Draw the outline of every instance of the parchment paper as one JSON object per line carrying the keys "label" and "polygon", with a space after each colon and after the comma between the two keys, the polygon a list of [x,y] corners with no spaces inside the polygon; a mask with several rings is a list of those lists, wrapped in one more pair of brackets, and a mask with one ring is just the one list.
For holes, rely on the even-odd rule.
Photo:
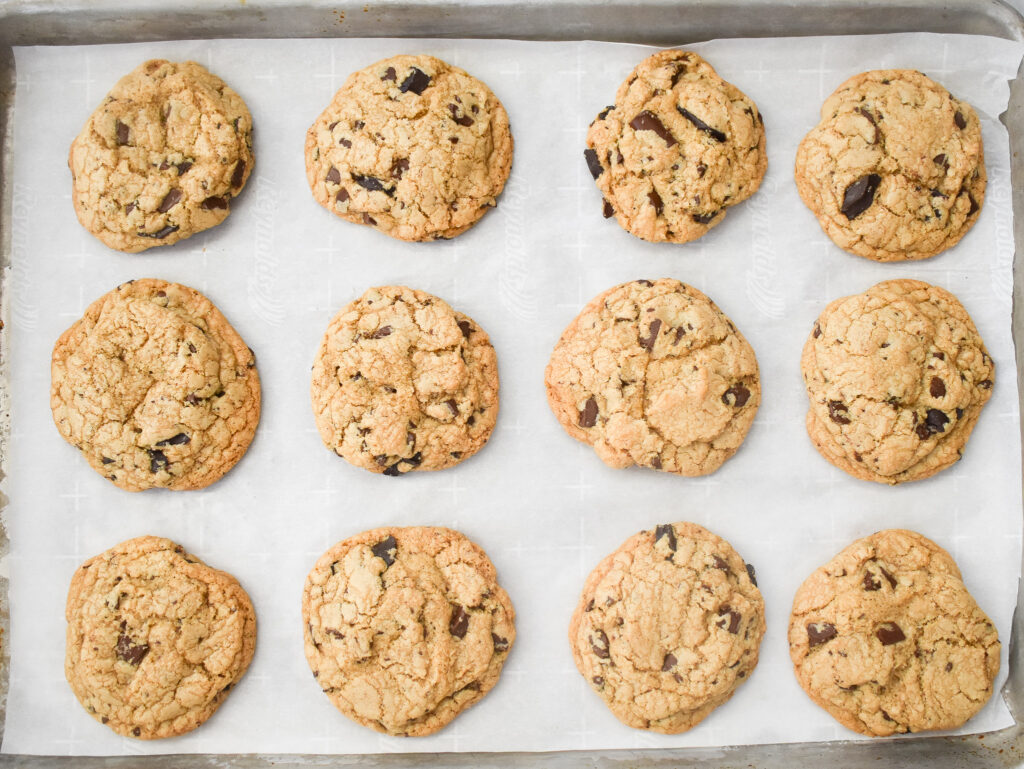
{"label": "parchment paper", "polygon": [[[12,663],[4,751],[55,754],[116,754],[194,752],[367,752],[629,748],[845,739],[853,737],[806,697],[792,675],[785,632],[793,593],[807,575],[855,538],[894,525],[919,530],[953,552],[977,601],[996,623],[1004,643],[1002,685],[1021,560],[1021,471],[1016,378],[1010,327],[1013,244],[1007,133],[998,122],[1024,48],[1000,39],[923,35],[882,37],[731,40],[692,46],[757,102],[767,125],[769,170],[761,190],[703,238],[685,246],[643,243],[600,216],[601,201],[582,156],[587,125],[649,48],[613,44],[414,40],[215,41],[17,50],[12,265],[5,293],[10,334],[13,429],[7,479]],[[299,599],[305,577],[320,552],[347,535],[385,524],[457,527],[487,550],[516,606],[518,638],[497,688],[435,737],[389,739],[352,723],[335,710],[314,681],[303,655]],[[186,283],[208,294],[256,352],[265,396],[262,422],[249,453],[222,481],[200,492],[122,492],[90,469],[53,427],[48,402],[51,345],[91,301],[125,280],[145,275]],[[710,478],[688,479],[645,470],[613,471],[565,434],[547,408],[542,375],[560,332],[592,296],[625,280],[663,276],[685,280],[712,296],[751,341],[761,365],[764,403],[741,451]],[[758,668],[730,701],[688,734],[670,737],[636,731],[619,724],[574,669],[565,632],[585,576],[601,558],[637,530],[675,519],[695,521],[726,537],[757,570],[769,623]],[[997,384],[960,463],[930,480],[892,488],[854,480],[821,459],[805,434],[800,351],[813,322],[826,302],[896,276],[921,278],[953,290],[968,308],[997,364]],[[336,219],[313,202],[304,177],[303,134],[349,72],[392,54],[423,51],[443,58],[487,81],[509,110],[516,143],[514,171],[498,207],[467,233],[449,242],[408,244]],[[248,674],[210,721],[182,738],[147,743],[120,738],[85,713],[64,681],[64,601],[76,565],[122,540],[144,534],[165,535],[242,581],[260,617],[257,653]],[[989,184],[981,220],[955,249],[921,263],[879,264],[846,254],[831,244],[799,200],[791,176],[797,141],[817,122],[821,101],[852,73],[882,67],[919,68],[977,107],[983,121]],[[503,400],[498,425],[486,449],[454,469],[390,479],[355,469],[323,447],[314,426],[308,394],[311,360],[330,317],[369,286],[398,283],[432,291],[475,319],[490,333],[499,356]],[[175,246],[132,256],[111,251],[84,231],[73,214],[66,157],[70,142],[116,79],[149,57],[198,60],[223,78],[247,100],[256,124],[256,170],[225,224]],[[1012,723],[998,694],[962,731],[989,731]]]}

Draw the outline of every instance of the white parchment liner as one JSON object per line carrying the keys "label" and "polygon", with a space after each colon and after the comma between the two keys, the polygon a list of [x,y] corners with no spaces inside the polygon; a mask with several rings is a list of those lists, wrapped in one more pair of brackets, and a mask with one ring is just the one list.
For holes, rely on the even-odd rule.
{"label": "white parchment liner", "polygon": [[[717,41],[692,47],[757,102],[767,125],[769,169],[761,190],[700,241],[683,246],[643,243],[600,216],[601,201],[582,156],[587,125],[649,48],[614,44],[412,40],[205,41],[114,46],[17,49],[12,257],[6,292],[13,415],[6,516],[11,542],[11,677],[3,751],[49,754],[121,754],[187,752],[367,752],[631,748],[845,739],[853,737],[806,697],[792,675],[785,632],[793,593],[805,576],[853,539],[892,525],[917,529],[953,552],[969,588],[998,626],[1005,660],[1021,562],[1021,461],[1011,328],[1012,217],[1007,133],[999,122],[1024,47],[994,38],[924,35]],[[422,739],[387,738],[348,721],[323,696],[304,659],[299,602],[304,578],[319,554],[340,538],[383,524],[439,524],[460,529],[487,550],[517,608],[519,636],[498,687],[441,733]],[[145,275],[186,283],[208,294],[256,352],[264,389],[263,420],[248,455],[222,481],[201,492],[124,493],[93,472],[52,425],[48,401],[51,345],[91,301],[123,281]],[[740,453],[709,478],[687,479],[640,469],[613,471],[564,433],[546,406],[542,374],[554,341],[587,300],[621,281],[666,276],[685,280],[713,298],[751,341],[761,366],[764,404]],[[757,569],[769,623],[759,666],[730,702],[689,733],[670,737],[634,731],[618,723],[575,670],[565,637],[585,574],[633,532],[675,519],[696,521],[723,536]],[[961,462],[931,480],[892,488],[854,480],[821,459],[805,436],[800,351],[814,320],[827,301],[897,276],[923,279],[951,289],[967,306],[997,364],[997,384]],[[257,653],[247,676],[208,723],[182,738],[146,743],[118,737],[83,711],[64,680],[64,604],[69,577],[81,561],[131,536],[165,535],[241,581],[253,598],[259,618]],[[306,184],[302,150],[305,131],[350,71],[400,52],[428,52],[466,69],[490,85],[510,112],[516,147],[512,176],[497,208],[466,234],[446,243],[408,244],[334,218],[314,203]],[[798,198],[791,176],[795,149],[828,94],[852,73],[885,67],[919,68],[974,105],[982,118],[990,186],[978,224],[954,250],[920,263],[879,264],[846,254],[830,243]],[[321,446],[307,396],[311,360],[330,317],[367,287],[395,283],[435,292],[485,327],[499,352],[502,410],[489,446],[455,469],[394,479],[356,470]],[[80,228],[72,209],[66,156],[70,142],[117,78],[148,58],[196,59],[224,78],[249,103],[256,125],[256,169],[226,224],[177,245],[132,256],[111,251]],[[1012,723],[998,695],[962,731],[986,731]]]}

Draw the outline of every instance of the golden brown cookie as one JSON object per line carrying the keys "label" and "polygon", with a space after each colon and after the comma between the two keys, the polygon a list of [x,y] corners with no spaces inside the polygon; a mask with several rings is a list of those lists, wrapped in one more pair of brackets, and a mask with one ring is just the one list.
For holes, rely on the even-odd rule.
{"label": "golden brown cookie", "polygon": [[121,735],[147,739],[171,737],[193,730],[209,718],[246,672],[255,650],[256,617],[248,595],[232,575],[209,567],[170,540],[149,536],[128,540],[83,563],[74,574],[68,593],[65,675],[79,701],[93,717]]}
{"label": "golden brown cookie", "polygon": [[368,225],[401,240],[420,241],[454,237],[469,228],[495,204],[511,170],[513,146],[506,110],[487,86],[462,70],[428,55],[402,55],[383,60],[351,75],[307,132],[305,147],[307,178],[316,201],[345,220]]}
{"label": "golden brown cookie", "polygon": [[229,213],[231,200],[239,194],[253,168],[251,115],[242,99],[220,79],[195,62],[147,61],[120,80],[90,117],[70,148],[69,163],[73,179],[72,201],[79,219],[85,228],[111,248],[135,253],[159,245],[169,245],[222,222]]}
{"label": "golden brown cookie", "polygon": [[991,395],[995,366],[966,310],[952,293],[921,281],[904,280],[883,281],[861,294],[841,298],[829,304],[818,318],[805,345],[801,365],[810,403],[806,421],[809,436],[823,457],[856,478],[891,484],[928,478],[959,459],[983,407]]}
{"label": "golden brown cookie", "polygon": [[764,604],[753,577],[754,573],[726,541],[694,523],[664,524],[632,536],[595,568],[588,578],[570,624],[569,639],[577,668],[618,719],[629,726],[673,735],[693,728],[717,707],[727,701],[757,665],[760,643],[765,631]]}
{"label": "golden brown cookie", "polygon": [[1000,645],[995,627],[967,591],[955,562],[945,550],[916,532],[896,529],[881,531],[851,544],[807,579],[796,592],[789,628],[790,651],[797,679],[811,698],[847,728],[872,736],[956,728],[973,716],[990,699],[1000,663]]}
{"label": "golden brown cookie", "polygon": [[205,296],[188,287],[154,278],[127,282],[93,302],[82,317],[58,338],[52,354],[51,408],[56,425],[64,439],[80,450],[93,468],[121,488],[134,492],[156,486],[180,490],[204,488],[220,478],[242,457],[252,440],[260,417],[260,384],[253,353],[216,307]]}
{"label": "golden brown cookie", "polygon": [[634,281],[609,289],[592,300],[562,334],[551,355],[545,378],[549,405],[566,431],[577,440],[593,445],[599,457],[611,467],[622,468],[635,464],[687,476],[710,474],[738,450],[756,414],[760,399],[759,372],[754,352],[740,332],[708,297],[691,287],[672,279]]}
{"label": "golden brown cookie", "polygon": [[480,700],[496,683],[515,637],[514,612],[508,596],[498,583],[495,568],[483,551],[458,531],[436,527],[387,527],[364,532],[336,544],[322,555],[306,579],[302,607],[306,656],[317,682],[340,712],[360,724],[396,736],[424,736],[443,728],[463,710]]}
{"label": "golden brown cookie", "polygon": [[985,195],[986,177],[980,121],[973,108],[921,73],[913,70],[876,70],[855,75],[842,84],[822,105],[821,122],[804,137],[796,155],[795,178],[800,196],[832,240],[845,251],[879,261],[914,260],[930,257],[956,244],[977,220]]}
{"label": "golden brown cookie", "polygon": [[415,470],[436,470],[452,466],[474,454],[487,442],[496,422],[498,410],[498,376],[496,354],[486,333],[477,323],[430,294],[403,287],[391,286],[370,289],[361,297],[342,308],[328,326],[313,365],[311,398],[318,428],[326,446],[351,463],[372,472],[395,476]]}
{"label": "golden brown cookie", "polygon": [[616,92],[615,104],[603,109],[588,130],[585,160],[604,198],[604,217],[615,216],[622,228],[645,240],[681,243],[697,239],[724,219],[726,209],[750,197],[760,185],[767,166],[763,120],[754,103],[737,88],[720,77],[710,65],[695,53],[668,49],[652,55],[639,64]]}

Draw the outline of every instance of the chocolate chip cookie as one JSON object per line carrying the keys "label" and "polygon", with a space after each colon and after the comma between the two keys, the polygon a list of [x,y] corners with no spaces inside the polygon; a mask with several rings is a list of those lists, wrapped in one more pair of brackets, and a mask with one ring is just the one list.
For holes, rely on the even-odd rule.
{"label": "chocolate chip cookie", "polygon": [[931,257],[956,244],[977,220],[984,198],[986,178],[980,121],[972,107],[920,72],[908,70],[876,70],[855,75],[840,86],[822,105],[820,123],[808,133],[798,148],[794,175],[800,196],[832,240],[845,251],[879,261],[914,260]]}
{"label": "chocolate chip cookie", "polygon": [[861,294],[842,298],[830,303],[818,318],[804,347],[801,367],[810,402],[805,424],[815,446],[828,461],[856,478],[891,484],[927,478],[957,461],[993,388],[994,365],[970,317],[957,298],[944,289],[920,281],[894,280],[880,283]]}
{"label": "chocolate chip cookie", "polygon": [[729,319],[702,292],[673,279],[638,280],[612,288],[593,299],[563,333],[551,355],[545,378],[549,405],[566,431],[577,440],[593,445],[599,457],[611,467],[622,468],[637,465],[688,476],[710,474],[738,450],[756,414],[760,399],[759,372],[753,349]]}
{"label": "chocolate chip cookie", "polygon": [[81,705],[95,718],[119,734],[144,739],[172,737],[193,730],[209,718],[244,675],[255,651],[256,617],[248,595],[232,575],[211,568],[170,540],[149,536],[128,540],[81,564],[71,580],[66,609],[67,621],[65,675]]}
{"label": "chocolate chip cookie", "polygon": [[317,202],[342,219],[371,226],[393,237],[408,241],[422,241],[454,237],[470,227],[495,205],[511,170],[513,147],[508,116],[502,104],[484,83],[435,57],[421,55],[404,55],[385,59],[350,75],[330,104],[308,130],[305,145],[307,179]]}
{"label": "chocolate chip cookie", "polygon": [[139,252],[155,246],[171,244],[219,224],[228,216],[232,199],[240,193],[253,168],[251,115],[241,97],[198,63],[149,60],[119,81],[92,115],[70,147],[69,162],[73,180],[72,199],[77,216],[84,227],[111,248],[126,252]]}
{"label": "chocolate chip cookie", "polygon": [[240,459],[252,441],[260,415],[260,384],[253,353],[212,302],[192,288],[156,279],[128,281],[92,303],[83,316],[58,338],[52,354],[51,408],[57,428],[66,441],[78,448],[93,468],[121,488],[131,491],[160,487],[181,490],[204,488],[221,477]]}
{"label": "chocolate chip cookie", "polygon": [[807,579],[796,593],[789,628],[790,651],[797,679],[810,697],[845,726],[870,737],[959,727],[980,710],[991,696],[1000,661],[1000,645],[995,627],[967,591],[955,562],[945,550],[916,532],[896,529],[881,531],[851,544]]}
{"label": "chocolate chip cookie", "polygon": [[478,324],[433,295],[404,287],[390,286],[369,289],[363,296],[342,308],[329,325],[313,364],[311,396],[317,427],[326,446],[351,463],[372,472],[395,476],[417,470],[437,470],[455,465],[477,452],[487,441],[495,425],[498,411],[498,376],[496,355],[488,336]]}
{"label": "chocolate chip cookie", "polygon": [[424,736],[440,730],[466,708],[480,700],[496,683],[515,637],[513,608],[506,592],[499,586],[494,566],[480,548],[456,530],[434,527],[388,527],[367,531],[336,544],[319,559],[305,582],[302,607],[306,656],[318,684],[342,713],[363,726],[397,736]]}
{"label": "chocolate chip cookie", "polygon": [[696,53],[668,49],[655,54],[640,63],[616,92],[615,103],[601,111],[588,130],[585,160],[604,198],[603,213],[606,218],[614,216],[623,228],[644,240],[683,243],[700,237],[724,219],[726,209],[750,197],[758,189],[767,167],[763,120],[755,104],[732,84],[725,81]]}
{"label": "chocolate chip cookie", "polygon": [[754,572],[726,541],[694,523],[664,524],[632,536],[590,573],[569,627],[569,640],[577,668],[618,719],[631,727],[675,735],[693,728],[717,707],[727,701],[757,665],[760,642],[765,631],[764,602],[754,580]]}

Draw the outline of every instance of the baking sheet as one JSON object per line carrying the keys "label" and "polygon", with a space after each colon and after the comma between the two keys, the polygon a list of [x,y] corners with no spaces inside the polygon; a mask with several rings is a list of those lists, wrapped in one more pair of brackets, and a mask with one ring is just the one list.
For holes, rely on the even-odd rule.
{"label": "baking sheet", "polygon": [[[848,739],[854,737],[808,700],[792,676],[784,634],[792,595],[805,576],[854,538],[891,525],[917,529],[949,549],[1004,641],[1001,687],[1020,567],[1021,499],[1019,419],[1010,324],[1013,249],[1008,140],[999,122],[1024,46],[1003,40],[960,35],[731,40],[692,46],[757,102],[768,127],[769,170],[761,190],[703,239],[685,246],[642,243],[599,215],[601,203],[582,158],[586,126],[649,48],[612,44],[426,40],[203,41],[115,46],[17,49],[12,264],[4,292],[11,331],[12,442],[5,514],[11,541],[11,677],[3,752],[61,754],[228,752],[302,753],[637,748]],[[321,552],[344,536],[384,524],[458,527],[487,550],[518,610],[518,638],[498,687],[441,733],[421,740],[384,737],[356,725],[334,710],[311,676],[302,651],[300,596],[305,575]],[[157,276],[195,286],[215,301],[257,354],[264,391],[263,418],[250,452],[226,478],[203,492],[127,494],[100,478],[58,435],[48,414],[49,358],[54,339],[97,297],[125,279]],[[560,332],[590,297],[620,281],[665,276],[679,278],[710,294],[752,342],[761,367],[764,403],[741,451],[710,478],[688,479],[642,470],[612,471],[563,432],[545,405],[542,370]],[[800,350],[814,319],[827,301],[893,277],[923,278],[956,292],[971,313],[998,367],[997,385],[961,462],[932,480],[891,488],[856,481],[821,460],[804,433]],[[619,725],[575,670],[566,640],[567,624],[586,573],[631,533],[668,520],[693,520],[726,537],[757,570],[769,621],[758,669],[730,701],[688,734],[664,737]],[[70,575],[81,561],[126,538],[151,533],[176,539],[210,564],[234,573],[253,597],[260,623],[256,657],[246,677],[207,725],[184,737],[149,743],[120,738],[85,714],[63,679],[64,600]],[[349,72],[386,56],[415,50],[439,56],[487,81],[509,110],[517,146],[513,174],[498,207],[469,232],[449,242],[410,245],[335,219],[312,202],[303,171],[303,133]],[[989,188],[980,221],[954,250],[922,263],[882,265],[845,254],[830,243],[796,195],[791,168],[797,142],[816,121],[821,101],[851,73],[879,67],[918,67],[976,106],[983,120]],[[308,406],[309,365],[330,316],[370,285],[402,283],[436,293],[488,330],[499,354],[503,409],[489,446],[454,469],[393,479],[356,470],[322,447]],[[256,169],[227,223],[176,246],[133,256],[110,251],[80,228],[70,205],[67,146],[116,79],[146,58],[198,59],[245,97],[256,123]],[[961,731],[988,731],[1013,723],[999,696]]]}

